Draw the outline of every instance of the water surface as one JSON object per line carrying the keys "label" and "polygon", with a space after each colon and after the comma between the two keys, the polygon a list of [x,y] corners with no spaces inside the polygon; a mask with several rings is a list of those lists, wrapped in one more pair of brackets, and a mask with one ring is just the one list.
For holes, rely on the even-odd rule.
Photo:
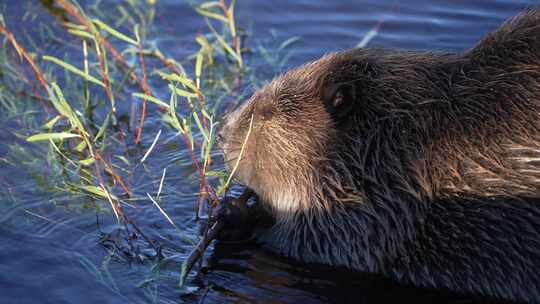
{"label": "water surface", "polygon": [[[163,246],[165,254],[176,257],[157,273],[153,269],[156,263],[144,242],[137,241],[139,256],[129,257],[111,252],[111,248],[120,248],[126,244],[111,245],[117,232],[123,230],[110,213],[84,208],[87,198],[47,190],[48,171],[24,169],[32,167],[17,164],[36,161],[24,157],[12,158],[11,143],[22,142],[16,123],[25,118],[3,116],[0,121],[4,132],[0,133],[0,303],[199,303],[301,303],[398,301],[467,303],[470,299],[437,291],[428,291],[401,286],[372,275],[353,275],[331,270],[316,269],[280,258],[251,245],[232,246],[219,243],[205,259],[203,273],[190,276],[186,287],[178,288],[179,264],[193,246],[172,228],[150,202],[140,202],[129,212],[150,235]],[[495,29],[506,19],[535,2],[522,0],[476,1],[410,0],[406,1],[356,0],[339,1],[303,0],[239,1],[236,9],[239,26],[248,32],[246,46],[256,51],[248,59],[248,64],[256,69],[260,80],[268,80],[279,71],[316,58],[328,52],[355,47],[375,24],[381,24],[378,34],[370,41],[369,46],[410,49],[460,52],[472,47],[483,35]],[[190,178],[195,174],[186,148],[173,134],[164,130],[162,140],[146,164],[131,175],[131,182],[137,185],[136,192],[142,195],[157,188],[163,167],[169,171],[164,190],[164,207],[188,239],[196,240],[200,228],[194,218],[194,205],[198,185]],[[193,42],[196,34],[206,30],[204,22],[185,1],[157,0],[151,38],[160,48],[179,60],[194,52],[199,47]],[[45,29],[34,25],[40,22],[54,24],[61,17],[55,16],[38,1],[4,0],[0,5],[5,18],[17,37],[37,37]],[[294,52],[283,66],[276,65],[268,69],[256,50],[258,46],[286,40],[292,37],[301,38],[289,47]],[[67,45],[51,40],[38,45],[50,54],[80,58],[80,54]],[[151,118],[146,127],[156,131],[164,127],[157,118]],[[149,130],[142,145],[148,148],[156,133]],[[142,153],[135,151],[134,159]],[[109,5],[103,0],[102,8]]]}

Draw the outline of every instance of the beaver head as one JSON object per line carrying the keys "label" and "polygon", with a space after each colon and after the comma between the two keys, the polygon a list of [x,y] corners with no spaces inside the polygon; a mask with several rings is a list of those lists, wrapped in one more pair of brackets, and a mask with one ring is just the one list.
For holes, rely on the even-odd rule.
{"label": "beaver head", "polygon": [[233,168],[245,142],[245,146],[236,173],[238,180],[253,190],[262,198],[280,211],[294,211],[311,207],[312,197],[321,191],[322,172],[332,155],[337,153],[338,138],[348,136],[340,130],[349,120],[350,115],[359,109],[361,89],[358,84],[372,73],[368,64],[357,60],[351,60],[348,55],[333,53],[325,56],[316,61],[300,66],[276,78],[255,93],[250,99],[234,112],[226,116],[226,122],[220,135],[225,158],[229,168]]}

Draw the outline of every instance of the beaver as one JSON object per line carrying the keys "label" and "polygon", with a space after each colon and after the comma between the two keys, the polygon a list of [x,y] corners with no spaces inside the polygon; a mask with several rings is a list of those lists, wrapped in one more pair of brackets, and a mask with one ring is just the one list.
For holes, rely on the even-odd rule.
{"label": "beaver", "polygon": [[540,301],[540,8],[531,8],[510,19],[464,53],[422,52],[361,48],[327,54],[273,79],[236,110],[227,115],[219,137],[227,166],[235,169],[235,178],[256,193],[264,209],[273,217],[273,226],[257,231],[257,238],[263,245],[280,254],[303,262],[325,264],[361,272],[378,273],[406,284],[519,301]]}

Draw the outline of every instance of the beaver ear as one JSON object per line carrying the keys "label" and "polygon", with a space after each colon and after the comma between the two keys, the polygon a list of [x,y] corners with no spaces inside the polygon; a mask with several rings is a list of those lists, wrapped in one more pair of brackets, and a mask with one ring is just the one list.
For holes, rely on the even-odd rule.
{"label": "beaver ear", "polygon": [[354,82],[343,82],[339,83],[335,83],[327,86],[323,93],[323,98],[326,107],[329,112],[337,118],[343,117],[349,113],[354,107],[356,96],[356,90]]}

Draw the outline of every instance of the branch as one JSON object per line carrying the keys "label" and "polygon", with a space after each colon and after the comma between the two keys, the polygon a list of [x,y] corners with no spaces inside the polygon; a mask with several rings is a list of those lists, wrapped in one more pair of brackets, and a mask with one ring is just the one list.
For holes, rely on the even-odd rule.
{"label": "branch", "polygon": [[[212,240],[216,239],[221,230],[225,227],[225,221],[221,218],[217,218],[208,230],[206,234],[202,238],[197,245],[190,253],[188,257],[182,265],[180,283],[180,285],[183,285],[187,276],[193,267],[196,262],[202,257],[208,246]],[[242,204],[246,204],[249,199],[253,194],[253,190],[246,188],[242,194],[237,198],[238,202]]]}
{"label": "branch", "polygon": [[43,88],[47,91],[49,87],[44,78],[43,74],[38,66],[33,59],[28,53],[16,40],[13,34],[0,22],[0,33],[4,34],[8,40],[16,50],[21,59],[24,58],[30,65],[37,79]]}

